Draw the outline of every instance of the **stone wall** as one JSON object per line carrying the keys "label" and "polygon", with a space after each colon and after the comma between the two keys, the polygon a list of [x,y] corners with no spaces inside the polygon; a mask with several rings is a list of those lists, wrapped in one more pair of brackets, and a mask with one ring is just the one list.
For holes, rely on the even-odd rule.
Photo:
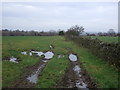
{"label": "stone wall", "polygon": [[74,37],[76,36],[72,37],[74,36],[68,38],[72,40],[81,46],[85,48],[86,48],[90,49],[92,53],[93,53],[104,60],[106,60],[113,65],[114,65],[118,68],[120,69],[120,52],[119,54],[120,48],[120,43],[108,43],[101,41],[98,39],[87,38],[81,37]]}

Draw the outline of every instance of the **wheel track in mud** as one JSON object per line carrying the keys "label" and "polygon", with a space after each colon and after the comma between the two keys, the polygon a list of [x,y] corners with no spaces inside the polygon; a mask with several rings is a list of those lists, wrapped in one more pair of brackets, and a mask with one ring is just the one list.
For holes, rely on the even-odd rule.
{"label": "wheel track in mud", "polygon": [[[78,62],[79,58],[78,60],[73,62],[74,61],[70,61],[70,63],[69,67],[66,71],[64,76],[62,80],[59,82],[58,83],[55,87],[56,88],[79,88],[76,86],[77,80],[78,82],[81,78],[82,82],[83,82],[87,84],[86,88],[95,88],[97,87],[93,80],[92,79],[83,67],[81,67],[81,66]],[[25,73],[12,85],[13,86],[9,88],[33,88],[35,85],[35,83],[31,83],[27,78],[29,76],[34,73],[33,72],[33,71],[37,71],[38,68],[43,65],[43,66],[40,71],[41,73],[43,69],[44,69],[48,62],[43,62],[42,59],[43,61],[43,57],[36,65],[29,67],[25,69]],[[81,77],[79,77],[73,69],[77,64],[81,69],[81,72],[80,73]],[[72,53],[74,53],[70,51],[69,54]],[[39,75],[40,77],[40,72]]]}
{"label": "wheel track in mud", "polygon": [[[41,73],[49,61],[50,60],[51,60],[51,58],[49,59],[41,58],[39,62],[34,65],[30,67],[26,67],[25,71],[24,69],[24,73],[21,77],[20,75],[20,79],[19,77],[16,81],[12,82],[13,83],[12,86],[8,87],[9,88],[34,88],[35,84],[36,86],[37,80],[36,83],[34,83],[29,80],[28,81],[28,77],[30,77],[35,74],[37,74],[37,79],[38,79],[40,75],[40,71]],[[51,50],[47,50],[47,51],[51,51],[52,48],[49,49]]]}
{"label": "wheel track in mud", "polygon": [[[44,69],[48,62],[43,62],[42,59],[38,62],[40,63],[37,63],[37,64],[27,68],[24,70],[24,74],[17,80],[16,80],[10,88],[33,88],[35,85],[35,83],[31,83],[27,78],[29,76],[33,74],[33,72],[34,74],[36,70],[37,71],[39,67],[43,65],[43,66],[40,71],[41,73],[43,69]],[[38,76],[39,78],[40,74],[40,72]]]}
{"label": "wheel track in mud", "polygon": [[[96,84],[94,79],[92,79],[86,70],[82,67],[82,63],[77,62],[79,61],[79,57],[77,61],[70,61],[70,63],[69,67],[66,71],[64,76],[60,82],[58,82],[58,84],[54,87],[57,88],[87,88],[85,89],[93,88],[97,88],[97,84]],[[80,68],[80,73],[76,73],[76,71],[72,70],[76,67],[74,66],[79,66]],[[74,52],[70,50],[70,52],[68,49],[68,53],[70,53],[70,54]]]}

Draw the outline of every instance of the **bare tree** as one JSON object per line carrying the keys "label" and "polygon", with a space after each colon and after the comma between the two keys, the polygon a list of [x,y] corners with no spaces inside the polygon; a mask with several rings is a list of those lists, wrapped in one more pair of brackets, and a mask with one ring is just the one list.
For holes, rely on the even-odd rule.
{"label": "bare tree", "polygon": [[73,26],[69,29],[68,30],[66,33],[67,35],[78,36],[84,32],[84,28],[81,26],[76,25],[74,26]]}
{"label": "bare tree", "polygon": [[115,36],[116,34],[114,30],[115,29],[109,29],[108,31],[108,35],[111,36]]}

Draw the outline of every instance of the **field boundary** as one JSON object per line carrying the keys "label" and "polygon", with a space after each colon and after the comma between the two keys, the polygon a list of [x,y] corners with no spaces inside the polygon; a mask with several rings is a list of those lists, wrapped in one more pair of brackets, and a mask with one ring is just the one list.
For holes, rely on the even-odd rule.
{"label": "field boundary", "polygon": [[90,49],[92,53],[93,53],[99,57],[107,61],[113,65],[114,65],[119,69],[120,69],[120,65],[119,67],[120,63],[120,56],[119,58],[120,54],[119,52],[120,48],[120,43],[108,43],[101,41],[98,39],[84,38],[80,36],[81,37],[72,36],[70,36],[65,38],[69,39],[83,47],[86,48]]}

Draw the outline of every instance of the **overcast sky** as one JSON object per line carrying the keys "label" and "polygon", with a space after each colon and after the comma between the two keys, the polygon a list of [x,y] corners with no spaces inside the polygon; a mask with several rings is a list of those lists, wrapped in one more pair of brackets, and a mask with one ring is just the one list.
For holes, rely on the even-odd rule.
{"label": "overcast sky", "polygon": [[116,2],[34,2],[20,2],[22,3],[17,2],[13,2],[7,3],[9,2],[4,2],[2,5],[2,27],[3,29],[7,28],[8,29],[33,30],[41,31],[44,30],[44,31],[55,30],[61,29],[66,30],[72,26],[75,25],[79,25],[84,27],[86,32],[105,32],[109,30],[110,28],[115,29],[116,33],[118,29],[118,3]]}

